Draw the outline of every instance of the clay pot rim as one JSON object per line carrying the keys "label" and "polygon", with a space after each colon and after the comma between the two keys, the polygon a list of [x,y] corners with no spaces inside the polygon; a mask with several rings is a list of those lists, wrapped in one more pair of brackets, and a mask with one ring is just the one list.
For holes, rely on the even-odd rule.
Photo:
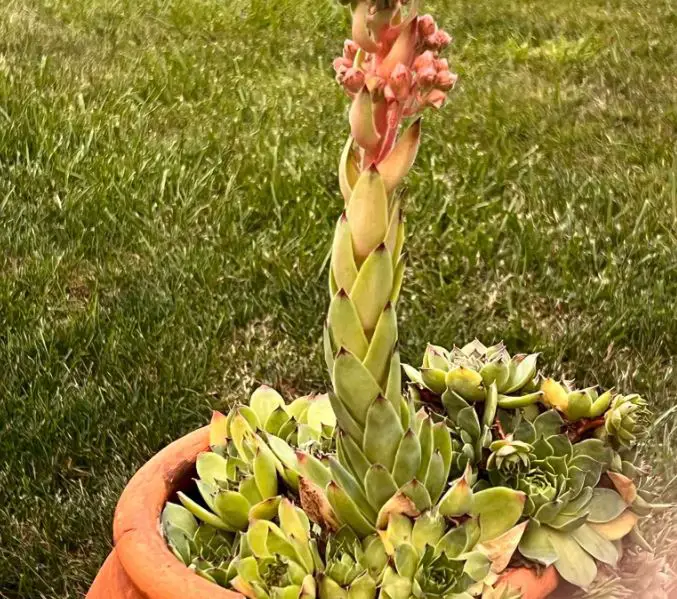
{"label": "clay pot rim", "polygon": [[126,574],[136,587],[149,599],[245,599],[241,594],[227,590],[200,577],[181,563],[169,549],[161,532],[160,515],[166,503],[181,485],[194,466],[198,453],[209,450],[209,427],[205,426],[176,440],[156,454],[137,471],[125,488],[119,499],[114,516],[113,533],[115,551]]}
{"label": "clay pot rim", "polygon": [[[192,471],[197,457],[200,452],[209,450],[209,426],[205,426],[190,433],[173,442],[156,454],[137,471],[125,488],[119,499],[114,516],[113,535],[116,555],[125,573],[137,589],[148,599],[246,599],[243,595],[223,588],[200,577],[180,562],[169,549],[161,532],[160,516],[166,503],[185,481],[187,475]],[[507,571],[502,577],[518,586],[527,585],[525,598],[545,597],[557,586],[558,578],[552,565],[539,578],[525,567]],[[548,590],[543,594],[544,587]]]}

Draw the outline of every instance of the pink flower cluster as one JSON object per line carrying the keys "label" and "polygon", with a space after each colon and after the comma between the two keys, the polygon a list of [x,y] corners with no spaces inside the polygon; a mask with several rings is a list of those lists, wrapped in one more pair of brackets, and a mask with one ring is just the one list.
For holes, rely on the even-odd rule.
{"label": "pink flower cluster", "polygon": [[446,98],[446,93],[455,85],[457,76],[450,71],[447,60],[439,57],[440,51],[447,47],[451,41],[450,35],[438,27],[431,15],[425,15],[396,26],[388,26],[379,34],[378,51],[371,53],[361,52],[358,58],[359,45],[351,40],[346,40],[342,56],[335,59],[333,63],[337,80],[353,98],[365,85],[377,102],[382,96],[389,104],[395,102],[401,107],[400,117],[414,116],[426,106],[441,107]]}

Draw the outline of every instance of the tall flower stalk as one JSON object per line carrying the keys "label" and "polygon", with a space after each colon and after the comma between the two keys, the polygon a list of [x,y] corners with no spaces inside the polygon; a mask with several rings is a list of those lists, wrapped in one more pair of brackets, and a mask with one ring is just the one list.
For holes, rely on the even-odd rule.
{"label": "tall flower stalk", "polygon": [[448,430],[443,423],[434,424],[425,411],[416,413],[402,398],[396,307],[404,272],[403,246],[405,237],[398,186],[415,161],[421,134],[420,112],[428,106],[440,107],[457,79],[439,53],[450,43],[451,37],[437,26],[430,15],[418,16],[415,6],[397,0],[355,3],[352,10],[352,39],[345,42],[342,56],[333,61],[337,80],[352,100],[349,113],[350,133],[339,162],[339,183],[346,205],[337,223],[333,243],[329,283],[331,300],[324,335],[325,356],[335,392],[330,397],[338,421],[338,460],[329,461],[335,483],[329,485],[326,496],[341,519],[363,534],[369,534],[390,509],[411,512],[425,510],[436,503],[445,487],[451,467],[451,444]]}

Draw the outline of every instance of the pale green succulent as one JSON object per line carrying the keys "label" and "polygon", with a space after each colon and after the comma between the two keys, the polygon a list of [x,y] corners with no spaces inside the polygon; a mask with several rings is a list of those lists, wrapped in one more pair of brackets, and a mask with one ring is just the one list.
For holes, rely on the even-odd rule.
{"label": "pale green succulent", "polygon": [[237,555],[239,547],[239,538],[237,534],[227,532],[199,522],[188,510],[181,506],[173,503],[167,503],[163,511],[161,520],[163,532],[170,548],[177,558],[203,578],[225,587],[236,574],[232,560]]}
{"label": "pale green succulent", "polygon": [[604,427],[599,429],[599,436],[611,440],[616,447],[628,448],[633,446],[638,440],[645,436],[648,430],[648,422],[650,415],[646,400],[636,394],[618,395],[613,398],[609,409],[605,415]]}
{"label": "pale green succulent", "polygon": [[250,599],[312,599],[318,596],[315,575],[324,568],[315,542],[310,533],[310,524],[305,514],[285,498],[279,504],[276,519],[278,523],[264,520],[253,521],[247,530],[240,554],[232,564],[238,574],[229,582],[233,588]]}
{"label": "pale green succulent", "polygon": [[603,472],[607,469],[610,457],[610,450],[598,439],[590,439],[572,444],[566,435],[560,433],[564,423],[556,411],[552,410],[539,415],[533,422],[521,421],[514,433],[514,439],[532,447],[527,457],[529,468],[490,470],[489,475],[491,483],[505,485],[522,491],[526,494],[525,515],[529,515],[529,524],[519,547],[522,556],[545,565],[554,564],[562,577],[570,583],[586,588],[594,579],[597,573],[595,559],[614,566],[620,556],[613,542],[628,534],[637,522],[637,516],[630,510],[631,506],[615,489],[596,488]]}
{"label": "pale green succulent", "polygon": [[278,494],[278,477],[276,469],[276,460],[270,449],[258,449],[251,462],[232,456],[225,457],[213,452],[204,452],[198,455],[196,466],[198,477],[196,484],[204,505],[182,492],[177,494],[183,506],[199,519],[219,529],[231,531],[245,530],[252,519],[270,519],[276,514],[280,498]]}
{"label": "pale green succulent", "polygon": [[389,197],[383,178],[376,169],[367,169],[358,176],[348,198],[346,210],[338,222],[334,239],[330,275],[331,302],[325,330],[325,355],[335,391],[329,396],[337,418],[337,459],[329,458],[330,475],[321,487],[339,520],[349,525],[361,538],[375,532],[383,507],[399,492],[414,502],[418,509],[428,509],[441,495],[450,472],[452,453],[450,436],[445,424],[435,425],[425,412],[416,412],[403,401],[401,394],[401,366],[396,345],[398,336],[395,306],[401,284],[404,264],[400,256],[404,237],[398,201]]}
{"label": "pale green succulent", "polygon": [[[325,569],[318,574],[319,588],[319,594],[322,599],[372,599],[376,597],[378,583],[388,558],[376,536],[361,541],[348,527],[343,527],[335,534],[330,536],[328,540],[325,554]],[[370,551],[369,546],[378,543]]]}
{"label": "pale green succulent", "polygon": [[385,599],[433,599],[438,598],[459,599],[472,596],[473,587],[481,587],[491,568],[491,561],[479,551],[474,551],[478,529],[468,525],[448,531],[444,517],[429,512],[419,517],[414,521],[402,515],[393,515],[381,537],[390,559],[383,574],[380,596]]}
{"label": "pale green succulent", "polygon": [[542,403],[548,407],[553,408],[564,414],[568,422],[575,422],[584,419],[593,419],[598,418],[606,412],[612,400],[612,390],[600,394],[595,386],[580,390],[575,389],[569,382],[560,383],[549,377],[542,382],[541,389],[543,393]]}
{"label": "pale green succulent", "polygon": [[425,352],[421,369],[417,369],[405,364],[403,367],[409,379],[414,383],[442,397],[442,402],[446,404],[444,395],[454,394],[470,403],[484,401],[492,384],[496,385],[498,407],[517,408],[532,404],[539,400],[542,394],[538,389],[537,370],[537,354],[511,356],[502,343],[489,347],[476,340],[460,348],[449,351],[439,346],[429,345]]}
{"label": "pale green succulent", "polygon": [[493,441],[489,447],[491,453],[487,461],[487,470],[499,470],[505,476],[515,476],[530,469],[531,456],[533,452],[533,446],[525,442],[509,438]]}
{"label": "pale green succulent", "polygon": [[310,395],[297,398],[287,405],[281,395],[275,390],[263,384],[253,392],[247,405],[239,405],[229,412],[223,433],[228,438],[232,438],[230,428],[232,419],[240,414],[255,432],[262,435],[274,435],[295,448],[303,448],[309,451],[320,451],[329,452],[334,450],[334,429],[336,425],[336,418],[327,395]]}

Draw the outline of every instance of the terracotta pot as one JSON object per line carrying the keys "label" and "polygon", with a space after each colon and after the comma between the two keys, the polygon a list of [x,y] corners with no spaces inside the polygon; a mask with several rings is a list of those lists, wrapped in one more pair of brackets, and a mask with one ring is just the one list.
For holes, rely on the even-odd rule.
{"label": "terracotta pot", "polygon": [[[103,565],[85,599],[245,599],[242,595],[222,588],[199,577],[179,562],[167,547],[160,530],[160,515],[167,500],[179,489],[185,485],[187,477],[192,474],[197,454],[208,449],[208,427],[204,427],[172,443],[153,457],[136,473],[122,493],[115,512],[113,530],[114,548]],[[513,586],[523,589],[523,599],[543,599],[555,589],[558,579],[553,568],[546,569],[540,577],[532,570],[521,568],[508,571],[504,576]]]}
{"label": "terracotta pot", "polygon": [[87,595],[88,599],[245,599],[241,594],[223,589],[199,577],[179,562],[167,547],[160,530],[160,514],[167,500],[179,489],[193,470],[197,454],[208,449],[208,427],[204,427],[172,443],[153,457],[136,473],[122,493],[115,512],[113,530],[114,548],[101,569]]}
{"label": "terracotta pot", "polygon": [[510,585],[522,591],[522,599],[544,599],[554,592],[559,583],[559,577],[554,567],[550,566],[544,570],[539,574],[535,569],[525,568],[518,568],[507,570],[501,579],[509,582]]}

